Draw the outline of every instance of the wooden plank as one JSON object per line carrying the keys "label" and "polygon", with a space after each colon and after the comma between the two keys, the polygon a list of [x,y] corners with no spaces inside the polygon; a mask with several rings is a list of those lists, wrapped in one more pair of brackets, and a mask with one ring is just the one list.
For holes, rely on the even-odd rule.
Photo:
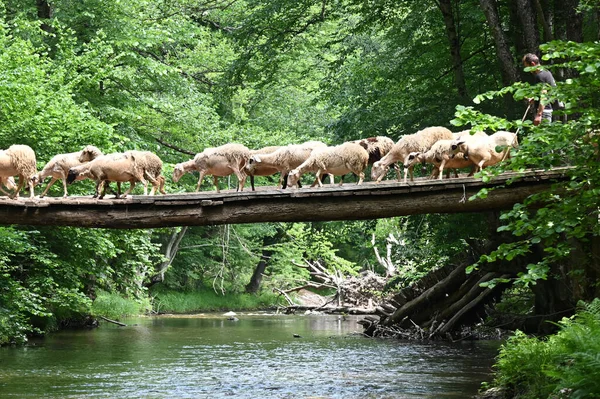
{"label": "wooden plank", "polygon": [[[408,184],[393,182],[382,184],[368,182],[360,186],[352,184],[339,187],[305,188],[297,190],[266,189],[253,192],[213,192],[172,194],[161,196],[135,196],[124,199],[97,199],[88,197],[48,198],[30,200],[23,198],[16,201],[0,196],[0,224],[51,225],[111,228],[141,228],[247,223],[372,219],[414,214],[435,213],[476,212],[511,208],[514,203],[523,201],[528,195],[549,189],[553,179],[563,178],[564,170],[547,171],[529,171],[523,174],[508,173],[494,178],[491,183],[483,183],[480,179],[466,178],[437,181],[422,180]],[[491,188],[504,185],[515,176],[519,176],[514,183],[490,193],[487,198],[464,202],[483,187]]]}

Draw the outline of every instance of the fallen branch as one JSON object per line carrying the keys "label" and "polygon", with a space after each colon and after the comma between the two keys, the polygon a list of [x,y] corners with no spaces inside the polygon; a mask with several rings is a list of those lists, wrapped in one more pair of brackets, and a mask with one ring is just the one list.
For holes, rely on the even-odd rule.
{"label": "fallen branch", "polygon": [[115,325],[126,327],[124,326],[128,326],[127,325],[118,321],[112,320],[107,318],[103,316],[97,316],[101,319],[110,323],[117,324]]}

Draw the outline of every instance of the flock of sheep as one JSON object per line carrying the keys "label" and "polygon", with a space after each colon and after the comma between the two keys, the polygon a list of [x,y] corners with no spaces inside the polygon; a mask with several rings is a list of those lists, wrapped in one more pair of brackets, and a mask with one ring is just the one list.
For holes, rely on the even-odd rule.
{"label": "flock of sheep", "polygon": [[[251,150],[240,144],[228,144],[218,147],[206,149],[188,161],[174,165],[173,181],[177,182],[185,173],[198,171],[200,176],[195,191],[199,191],[203,177],[210,174],[219,193],[218,178],[235,174],[238,179],[238,190],[243,190],[248,175],[254,192],[254,176],[267,176],[280,173],[279,188],[300,187],[300,177],[306,173],[315,173],[316,179],[312,186],[323,186],[322,177],[327,174],[332,184],[335,176],[342,176],[341,185],[345,174],[352,173],[359,177],[358,185],[363,182],[365,169],[371,164],[371,179],[378,183],[384,178],[390,166],[395,168],[399,182],[401,178],[400,170],[395,164],[402,164],[404,168],[404,183],[408,176],[413,180],[413,167],[419,163],[430,163],[435,166],[431,177],[442,179],[444,170],[454,169],[457,177],[456,169],[471,167],[471,174],[508,158],[510,149],[518,146],[516,133],[498,132],[490,135],[480,132],[472,135],[467,131],[453,133],[445,127],[430,127],[413,134],[404,136],[395,144],[391,138],[380,136],[363,139],[332,146],[317,141]],[[63,182],[64,198],[68,195],[67,184],[88,178],[96,181],[95,197],[103,199],[106,189],[106,182],[117,182],[118,188],[116,199],[121,196],[120,183],[129,181],[130,185],[124,196],[128,195],[139,181],[144,187],[144,195],[148,195],[148,183],[152,184],[151,195],[158,191],[164,194],[165,179],[162,175],[162,162],[158,156],[149,151],[130,151],[105,155],[97,148],[90,145],[78,152],[57,155],[50,160],[41,171],[37,172],[35,152],[27,145],[13,145],[6,150],[0,150],[0,192],[13,198],[18,198],[19,192],[27,182],[31,199],[35,196],[33,188],[51,176],[50,182],[40,196],[44,197],[52,185],[58,180]],[[2,186],[14,192],[9,194]],[[18,186],[13,177],[18,176]]]}

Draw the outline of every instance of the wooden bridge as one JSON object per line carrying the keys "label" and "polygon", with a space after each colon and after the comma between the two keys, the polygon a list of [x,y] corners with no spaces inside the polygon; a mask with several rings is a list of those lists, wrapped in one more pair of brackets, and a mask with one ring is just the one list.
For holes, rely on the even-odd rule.
{"label": "wooden bridge", "polygon": [[[523,201],[529,195],[549,189],[554,181],[565,179],[563,168],[549,171],[529,171],[521,174],[505,173],[486,183],[472,177],[440,180],[420,180],[407,184],[391,181],[379,183],[367,182],[362,185],[346,184],[342,186],[278,190],[271,187],[261,187],[255,192],[210,191],[154,196],[133,196],[126,199],[95,199],[90,197],[74,196],[66,198],[48,197],[37,199],[21,198],[17,201],[0,196],[0,224],[45,225],[105,228],[143,228],[272,222],[320,221],[374,219],[415,214],[438,213],[475,212],[509,209],[515,203]],[[491,192],[486,198],[469,201],[470,197],[485,188],[503,187]]]}

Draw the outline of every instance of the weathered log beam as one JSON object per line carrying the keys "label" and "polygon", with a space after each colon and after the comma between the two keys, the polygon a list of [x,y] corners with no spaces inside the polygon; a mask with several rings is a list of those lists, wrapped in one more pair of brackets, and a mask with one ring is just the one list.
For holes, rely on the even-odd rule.
{"label": "weathered log beam", "polygon": [[[362,185],[348,184],[341,187],[304,188],[299,190],[281,190],[266,188],[253,192],[207,192],[158,196],[135,196],[125,199],[106,199],[100,200],[87,197],[28,199],[11,200],[6,197],[0,197],[0,224],[50,225],[104,228],[141,228],[252,223],[374,219],[415,214],[442,213],[478,212],[511,208],[514,203],[520,202],[530,195],[550,189],[553,182],[564,178],[564,168],[548,171],[531,171],[520,174],[508,173],[496,177],[488,184],[472,177],[446,180],[418,180],[409,184],[402,184],[394,181],[380,184],[369,182]],[[510,185],[493,191],[485,198],[470,201],[467,199],[484,187],[488,188],[504,186],[510,179],[515,179]]]}

